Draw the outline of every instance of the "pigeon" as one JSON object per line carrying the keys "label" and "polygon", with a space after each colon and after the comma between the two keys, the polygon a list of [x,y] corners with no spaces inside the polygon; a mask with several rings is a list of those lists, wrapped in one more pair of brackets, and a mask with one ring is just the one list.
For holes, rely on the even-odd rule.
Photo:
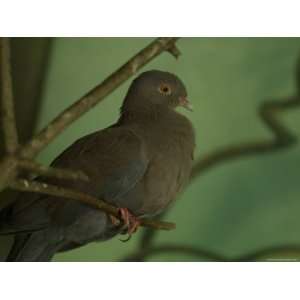
{"label": "pigeon", "polygon": [[96,241],[105,241],[125,232],[131,235],[139,228],[141,218],[157,216],[166,209],[188,182],[192,167],[195,144],[195,134],[193,126],[187,117],[175,109],[181,106],[191,111],[192,107],[188,100],[185,85],[177,76],[171,73],[157,70],[151,70],[140,74],[131,84],[120,110],[120,117],[114,125],[87,135],[77,140],[53,161],[51,166],[73,170],[81,170],[89,177],[89,181],[82,181],[42,178],[34,179],[79,191],[101,199],[118,208],[121,218],[116,218],[87,204],[72,200],[33,193],[20,193],[17,200],[0,212],[0,233],[9,233],[15,235],[13,244],[6,261],[51,261],[56,253],[74,249]]}

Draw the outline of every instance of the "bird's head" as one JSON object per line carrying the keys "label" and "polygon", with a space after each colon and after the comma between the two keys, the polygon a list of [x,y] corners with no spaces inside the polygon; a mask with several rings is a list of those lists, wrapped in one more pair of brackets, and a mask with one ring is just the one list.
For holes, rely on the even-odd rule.
{"label": "bird's head", "polygon": [[180,106],[192,111],[192,107],[190,103],[187,99],[187,94],[186,89],[183,83],[176,75],[166,72],[155,70],[148,71],[141,74],[133,81],[128,91],[128,93],[125,99],[122,107],[122,111],[133,111],[137,112],[142,111],[160,110],[163,111],[166,109],[174,109]]}

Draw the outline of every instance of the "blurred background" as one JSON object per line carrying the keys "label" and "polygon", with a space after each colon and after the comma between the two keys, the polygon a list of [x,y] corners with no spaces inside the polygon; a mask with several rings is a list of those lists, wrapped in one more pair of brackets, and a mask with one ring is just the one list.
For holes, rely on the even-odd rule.
{"label": "blurred background", "polygon": [[[300,258],[300,215],[300,143],[277,151],[245,156],[217,164],[194,179],[163,218],[177,224],[177,229],[169,232],[157,231],[153,235],[143,228],[125,244],[116,239],[103,243],[92,243],[84,247],[54,256],[56,261],[113,261],[128,260],[177,261],[234,260],[252,256],[258,251],[264,253],[252,259],[273,259],[286,260]],[[262,103],[272,100],[285,102],[297,93],[296,67],[300,56],[300,38],[183,38],[176,43],[183,55],[176,61],[169,53],[163,53],[141,70],[159,69],[175,73],[185,82],[194,109],[194,113],[184,112],[194,124],[197,136],[196,161],[219,149],[254,141],[271,141],[274,135],[263,122],[257,112]],[[35,132],[41,129],[59,113],[104,79],[153,39],[149,38],[16,38],[12,40],[12,58],[18,127],[23,143]],[[121,104],[131,80],[129,80],[97,106],[82,117],[67,129],[39,155],[38,161],[47,165],[62,151],[75,140],[82,136],[111,124],[117,120]],[[296,136],[300,136],[300,105],[278,113],[278,120]],[[0,237],[0,256],[4,258],[11,242],[10,237]],[[6,192],[0,195],[1,207],[15,194]],[[140,251],[148,255],[141,258]]]}

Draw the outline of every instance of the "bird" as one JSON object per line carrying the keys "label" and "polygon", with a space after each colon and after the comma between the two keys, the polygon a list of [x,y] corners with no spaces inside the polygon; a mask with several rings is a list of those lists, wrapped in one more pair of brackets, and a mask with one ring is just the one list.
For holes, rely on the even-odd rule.
{"label": "bird", "polygon": [[[156,216],[165,211],[188,182],[191,172],[195,142],[195,130],[190,120],[176,108],[182,107],[191,110],[192,106],[188,99],[185,85],[177,75],[159,70],[150,70],[142,73],[133,80],[122,103],[119,117],[115,124],[80,138],[67,148],[52,162],[51,166],[84,172],[88,177],[89,181],[79,181],[51,178],[42,178],[43,182],[49,183],[82,192],[98,198],[118,208],[122,223],[107,213],[82,202],[36,193],[21,192],[15,201],[0,212],[0,234],[14,234],[14,243],[5,261],[51,261],[56,253],[71,250],[96,241],[106,241],[121,233],[133,234],[139,226],[141,218]],[[40,176],[33,180],[41,180]]]}

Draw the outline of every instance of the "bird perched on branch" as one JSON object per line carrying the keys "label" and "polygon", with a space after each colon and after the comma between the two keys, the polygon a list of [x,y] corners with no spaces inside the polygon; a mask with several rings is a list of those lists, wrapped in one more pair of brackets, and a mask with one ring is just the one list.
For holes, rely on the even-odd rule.
{"label": "bird perched on branch", "polygon": [[122,106],[119,120],[114,125],[81,138],[74,143],[55,159],[51,166],[75,170],[82,170],[89,178],[88,182],[57,179],[41,179],[45,182],[73,189],[99,198],[119,208],[121,222],[102,211],[83,203],[56,197],[31,193],[21,193],[16,202],[4,209],[0,215],[0,233],[15,233],[15,241],[6,261],[51,261],[56,252],[68,250],[82,246],[92,241],[107,240],[124,231],[124,225],[129,234],[133,233],[139,225],[139,218],[155,216],[164,210],[176,196],[188,180],[191,171],[195,142],[194,131],[190,121],[175,110],[179,106],[191,109],[185,86],[179,78],[171,73],[154,70],[143,73],[134,80],[129,89]]}

